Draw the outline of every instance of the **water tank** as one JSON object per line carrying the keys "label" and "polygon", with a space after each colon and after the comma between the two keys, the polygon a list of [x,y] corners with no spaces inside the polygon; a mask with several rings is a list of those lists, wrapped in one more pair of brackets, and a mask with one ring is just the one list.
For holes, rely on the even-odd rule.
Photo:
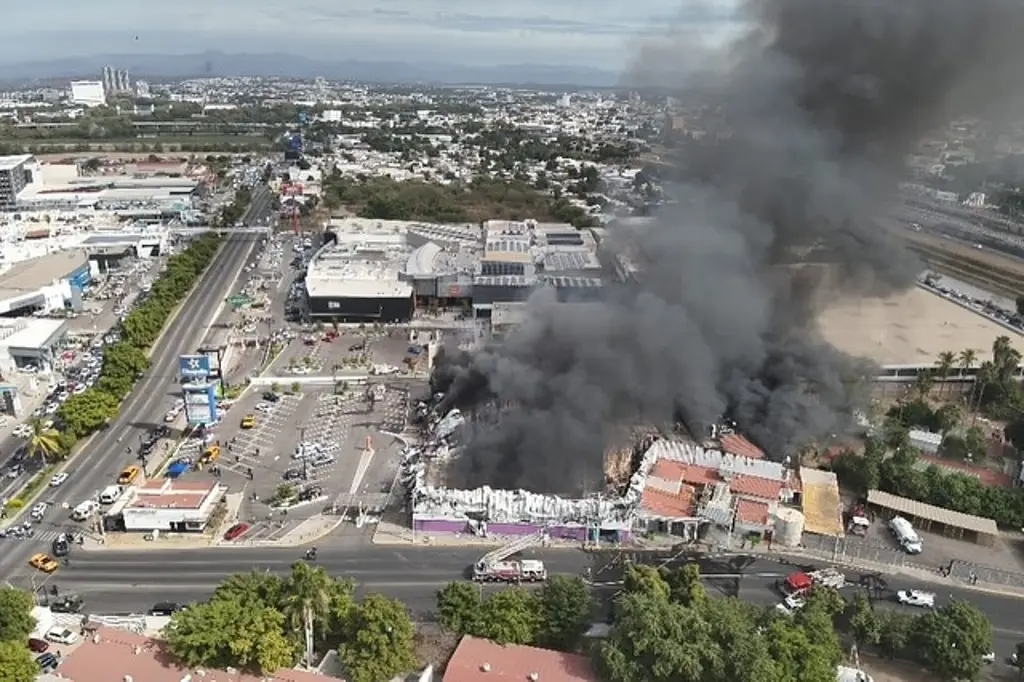
{"label": "water tank", "polygon": [[795,509],[780,507],[775,514],[773,544],[789,547],[795,547],[800,544],[805,522],[803,513]]}

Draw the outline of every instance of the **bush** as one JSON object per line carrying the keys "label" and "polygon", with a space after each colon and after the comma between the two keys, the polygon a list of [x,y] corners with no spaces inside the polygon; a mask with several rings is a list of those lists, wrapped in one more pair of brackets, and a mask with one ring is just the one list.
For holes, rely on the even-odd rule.
{"label": "bush", "polygon": [[5,506],[7,510],[17,510],[23,508],[25,505],[25,500],[18,498],[13,498],[8,501]]}

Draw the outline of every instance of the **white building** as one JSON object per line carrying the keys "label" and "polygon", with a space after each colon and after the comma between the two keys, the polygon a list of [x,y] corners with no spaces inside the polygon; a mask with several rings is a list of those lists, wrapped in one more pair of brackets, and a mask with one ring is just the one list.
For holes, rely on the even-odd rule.
{"label": "white building", "polygon": [[106,513],[104,521],[106,527],[112,530],[137,531],[201,532],[205,530],[213,512],[226,493],[227,488],[214,482],[188,481],[175,481],[168,479],[148,480],[141,485],[129,487],[123,495]]}
{"label": "white building", "polygon": [[102,81],[72,81],[70,84],[71,101],[75,104],[90,107],[103,106],[106,102],[105,89]]}

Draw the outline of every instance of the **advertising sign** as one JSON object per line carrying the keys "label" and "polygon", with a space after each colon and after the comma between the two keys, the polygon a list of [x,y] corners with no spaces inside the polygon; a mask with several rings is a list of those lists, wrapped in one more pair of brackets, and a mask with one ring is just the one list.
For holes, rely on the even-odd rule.
{"label": "advertising sign", "polygon": [[190,355],[179,357],[179,370],[181,378],[191,380],[207,378],[211,373],[210,358],[206,355]]}
{"label": "advertising sign", "polygon": [[186,418],[188,424],[193,426],[214,423],[217,419],[216,384],[210,383],[183,386]]}

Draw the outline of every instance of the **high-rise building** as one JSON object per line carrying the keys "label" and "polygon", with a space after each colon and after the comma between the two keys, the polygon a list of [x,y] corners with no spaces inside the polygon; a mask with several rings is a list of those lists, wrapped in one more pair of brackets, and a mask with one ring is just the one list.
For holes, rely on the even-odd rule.
{"label": "high-rise building", "polygon": [[26,164],[34,158],[30,155],[21,155],[19,156],[8,156],[0,157],[0,211],[13,211],[16,207],[17,194],[23,189],[30,180],[29,174],[26,170]]}
{"label": "high-rise building", "polygon": [[101,106],[106,103],[106,92],[102,81],[72,81],[70,84],[70,98],[72,103],[89,107]]}
{"label": "high-rise building", "polygon": [[103,67],[102,72],[102,81],[105,93],[112,93],[116,91],[116,75],[115,70],[112,66],[108,65]]}
{"label": "high-rise building", "polygon": [[146,98],[150,97],[151,93],[149,83],[145,81],[140,80],[135,82],[135,91],[137,96],[141,98]]}
{"label": "high-rise building", "polygon": [[116,84],[117,88],[116,90],[119,94],[130,93],[132,92],[129,74],[127,70],[118,70],[116,73]]}

